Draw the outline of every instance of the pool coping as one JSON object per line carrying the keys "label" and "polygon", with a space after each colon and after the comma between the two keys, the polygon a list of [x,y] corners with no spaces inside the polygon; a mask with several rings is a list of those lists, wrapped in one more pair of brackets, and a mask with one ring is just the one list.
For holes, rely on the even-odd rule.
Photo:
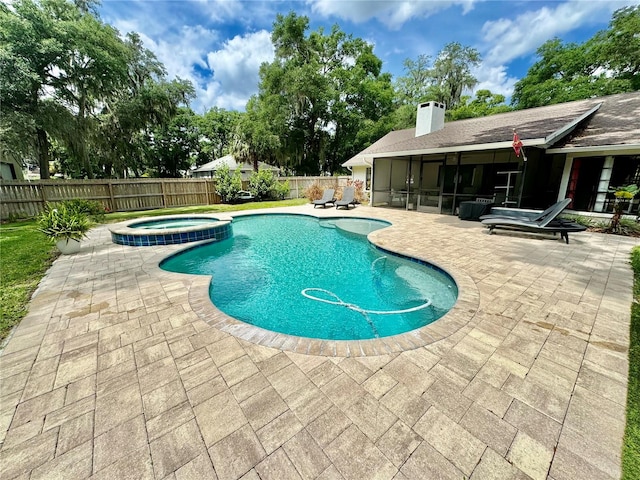
{"label": "pool coping", "polygon": [[[142,232],[141,229],[131,228],[131,225],[147,222],[153,220],[172,220],[193,218],[196,219],[208,219],[215,220],[219,223],[213,223],[207,227],[219,226],[232,221],[232,217],[226,214],[219,215],[205,214],[177,214],[175,215],[165,215],[150,217],[142,217],[113,224],[107,226],[110,232],[122,235],[140,234],[155,235],[172,233],[172,229],[144,229]],[[197,226],[184,227],[179,230],[182,232],[187,232],[197,231],[202,228],[202,224]]]}
{"label": "pool coping", "polygon": [[[188,301],[192,310],[209,325],[245,341],[263,346],[301,354],[334,357],[360,357],[384,355],[416,349],[442,340],[454,334],[469,324],[474,317],[479,307],[480,297],[478,288],[470,276],[453,265],[436,262],[430,259],[414,255],[397,248],[391,248],[378,239],[380,232],[395,228],[392,224],[384,228],[370,233],[367,238],[373,245],[385,251],[430,264],[444,271],[455,281],[458,291],[458,298],[451,310],[437,320],[426,326],[407,332],[391,336],[364,340],[328,340],[303,337],[271,331],[243,322],[224,313],[213,304],[209,296],[211,276],[170,272],[162,269],[160,265],[165,259],[182,252],[211,242],[211,240],[189,243],[169,254],[165,252],[153,256],[144,266],[145,272],[151,275],[162,275],[166,274],[179,275],[183,278],[191,278],[188,294]],[[293,215],[307,216],[318,219],[345,218],[341,216],[319,216],[307,213],[286,213]],[[248,212],[239,212],[230,218],[252,215]],[[258,214],[261,215],[282,215],[279,212]],[[378,220],[373,216],[365,219]]]}

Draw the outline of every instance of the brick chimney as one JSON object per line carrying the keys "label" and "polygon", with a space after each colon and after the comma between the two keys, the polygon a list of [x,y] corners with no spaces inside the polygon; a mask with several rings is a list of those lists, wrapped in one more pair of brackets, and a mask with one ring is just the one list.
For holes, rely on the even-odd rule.
{"label": "brick chimney", "polygon": [[417,110],[416,130],[415,135],[416,137],[431,133],[444,128],[445,118],[445,104],[431,101],[418,105]]}

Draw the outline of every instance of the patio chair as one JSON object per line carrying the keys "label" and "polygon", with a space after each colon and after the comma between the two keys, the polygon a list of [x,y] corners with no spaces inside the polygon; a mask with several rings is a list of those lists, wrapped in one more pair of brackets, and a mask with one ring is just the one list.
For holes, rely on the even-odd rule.
{"label": "patio chair", "polygon": [[324,190],[322,198],[317,200],[313,200],[314,209],[318,206],[322,206],[324,209],[330,203],[335,205],[336,200],[334,196],[335,191],[333,188]]}
{"label": "patio chair", "polygon": [[569,243],[568,232],[578,232],[586,230],[585,226],[567,220],[557,219],[559,215],[570,203],[571,199],[566,199],[557,203],[548,209],[531,219],[502,216],[485,216],[481,223],[488,228],[490,234],[494,234],[494,229],[503,229],[524,231],[534,233],[560,233],[561,237],[567,244]]}
{"label": "patio chair", "polygon": [[355,188],[352,186],[344,187],[342,197],[341,199],[335,202],[336,210],[341,206],[345,207],[349,210],[349,205],[353,205],[355,208]]}
{"label": "patio chair", "polygon": [[539,221],[545,218],[557,208],[563,207],[560,211],[565,209],[572,201],[570,198],[565,198],[565,199],[552,205],[548,208],[542,212],[533,216],[529,217],[522,215],[496,214],[489,214],[481,216],[480,219],[481,221],[487,219],[499,219],[503,218],[510,219],[514,219],[518,220],[522,219],[534,221]]}

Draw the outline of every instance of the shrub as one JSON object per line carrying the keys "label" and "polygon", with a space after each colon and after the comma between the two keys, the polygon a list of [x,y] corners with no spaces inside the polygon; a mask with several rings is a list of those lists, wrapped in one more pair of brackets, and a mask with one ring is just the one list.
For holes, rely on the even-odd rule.
{"label": "shrub", "polygon": [[578,224],[583,226],[588,227],[594,226],[594,220],[591,218],[587,216],[573,215],[562,215],[561,218]]}
{"label": "shrub", "polygon": [[304,194],[305,198],[307,198],[311,203],[314,200],[318,200],[322,198],[324,190],[316,180],[315,182],[305,189]]}
{"label": "shrub", "polygon": [[595,221],[592,227],[598,231],[605,231],[609,227],[610,221],[600,220],[596,221]]}
{"label": "shrub", "polygon": [[271,170],[260,170],[252,172],[249,181],[249,191],[259,200],[275,199],[278,195],[276,190],[278,181]]}
{"label": "shrub", "polygon": [[68,209],[74,212],[84,214],[94,219],[94,221],[102,221],[107,210],[101,202],[96,200],[76,199],[62,201],[59,205],[64,206]]}
{"label": "shrub", "polygon": [[629,358],[627,400],[626,406],[627,417],[622,456],[622,480],[628,480],[640,478],[640,349],[640,246],[635,246],[631,252],[631,266],[634,273],[633,298],[631,305],[631,315],[628,358]]}
{"label": "shrub", "polygon": [[90,226],[86,213],[75,211],[63,203],[57,206],[47,204],[44,211],[38,217],[38,222],[39,230],[53,241],[68,239],[80,240],[86,236],[86,232],[89,230]]}
{"label": "shrub", "polygon": [[635,236],[640,236],[640,223],[632,219],[624,218],[619,219],[619,228],[620,232],[624,235]]}
{"label": "shrub", "polygon": [[593,221],[588,225],[592,231],[603,233],[615,234],[627,236],[638,237],[640,236],[640,224],[635,220],[628,218],[618,218],[616,229],[614,230],[611,225],[611,221],[607,220],[603,220]]}
{"label": "shrub", "polygon": [[232,175],[228,165],[224,165],[216,170],[214,177],[215,179],[216,193],[220,196],[223,203],[227,203],[235,197],[238,192],[242,190],[241,170],[237,169]]}
{"label": "shrub", "polygon": [[347,182],[347,186],[354,186],[355,190],[354,198],[356,202],[361,204],[368,202],[368,198],[366,193],[364,190],[364,182],[361,180],[353,180],[349,179]]}
{"label": "shrub", "polygon": [[290,187],[288,179],[283,182],[279,181],[276,182],[275,189],[277,199],[282,200],[286,198],[289,195],[290,191]]}

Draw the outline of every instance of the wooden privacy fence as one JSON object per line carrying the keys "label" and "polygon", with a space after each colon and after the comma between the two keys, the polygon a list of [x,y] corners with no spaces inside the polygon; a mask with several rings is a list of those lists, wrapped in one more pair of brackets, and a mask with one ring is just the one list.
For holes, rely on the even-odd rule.
{"label": "wooden privacy fence", "polygon": [[[143,179],[138,178],[121,180],[42,180],[30,182],[26,181],[0,181],[0,219],[32,217],[41,212],[48,201],[53,203],[71,199],[98,200],[111,212],[154,209],[183,206],[220,204],[221,198],[216,194],[215,181],[209,178],[185,179]],[[290,191],[289,198],[300,198],[304,196],[304,190],[315,182],[326,188],[346,185],[348,177],[280,177],[279,182],[289,181]],[[249,188],[246,181],[242,188]]]}

